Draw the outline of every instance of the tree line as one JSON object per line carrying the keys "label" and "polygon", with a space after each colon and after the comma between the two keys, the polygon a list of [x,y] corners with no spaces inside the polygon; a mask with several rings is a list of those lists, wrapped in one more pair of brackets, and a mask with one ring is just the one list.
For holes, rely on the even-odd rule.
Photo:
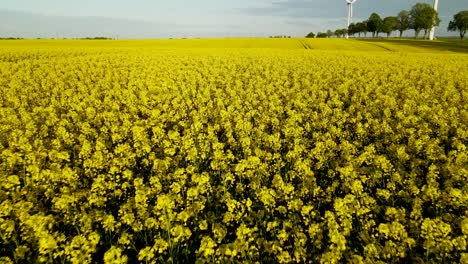
{"label": "tree line", "polygon": [[[389,38],[393,32],[398,31],[400,39],[406,30],[414,30],[416,40],[420,35],[422,31],[424,33],[423,38],[427,39],[430,31],[432,27],[440,25],[441,20],[440,19],[438,13],[433,7],[426,3],[417,3],[409,11],[403,10],[396,16],[390,16],[383,18],[378,13],[372,13],[367,20],[350,24],[348,28],[332,30],[327,30],[327,32],[310,33],[305,37],[310,38],[318,37],[316,38],[345,37],[347,34],[354,37],[357,35],[366,37],[369,32],[373,38],[378,37],[380,33],[385,33],[387,38]],[[459,31],[461,40],[463,40],[468,28],[468,10],[455,14],[452,21],[450,21],[448,29],[450,31]]]}

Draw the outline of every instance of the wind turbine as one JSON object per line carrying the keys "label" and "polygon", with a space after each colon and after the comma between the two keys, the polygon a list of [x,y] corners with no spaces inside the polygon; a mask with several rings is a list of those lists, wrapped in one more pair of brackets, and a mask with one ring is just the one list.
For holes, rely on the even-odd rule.
{"label": "wind turbine", "polygon": [[[352,8],[353,3],[357,1],[355,0],[344,0],[347,2],[348,8],[348,13],[347,30],[348,30],[350,25],[352,22],[353,9]],[[347,32],[346,34],[346,38],[349,38],[349,34]]]}
{"label": "wind turbine", "polygon": [[[429,37],[430,40],[434,40],[435,28],[435,27],[434,25],[431,29]],[[438,0],[434,0],[434,7],[433,7],[436,12],[437,12],[438,6]]]}

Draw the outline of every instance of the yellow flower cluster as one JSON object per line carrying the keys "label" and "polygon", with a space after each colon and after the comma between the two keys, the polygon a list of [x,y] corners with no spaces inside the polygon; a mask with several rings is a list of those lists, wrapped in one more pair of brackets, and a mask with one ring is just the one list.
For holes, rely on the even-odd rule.
{"label": "yellow flower cluster", "polygon": [[251,49],[155,48],[148,42],[135,42],[115,47],[106,46],[59,44],[43,49],[39,46],[18,46],[0,50],[0,262],[11,263],[135,263],[239,263],[468,263],[468,56],[463,54],[430,54],[310,50]]}

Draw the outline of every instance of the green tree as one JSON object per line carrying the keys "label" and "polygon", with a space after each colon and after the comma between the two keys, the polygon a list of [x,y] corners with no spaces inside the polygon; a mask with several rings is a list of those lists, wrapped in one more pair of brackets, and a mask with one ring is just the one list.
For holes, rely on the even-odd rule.
{"label": "green tree", "polygon": [[468,28],[468,10],[465,10],[455,14],[452,21],[450,21],[448,28],[449,31],[459,31],[460,35],[460,39],[463,40],[465,35]]}
{"label": "green tree", "polygon": [[367,21],[367,30],[368,32],[372,32],[372,36],[375,38],[377,35],[378,37],[378,33],[381,32],[383,22],[380,16],[376,13],[372,13],[368,20]]}
{"label": "green tree", "polygon": [[411,28],[415,30],[415,38],[418,38],[420,32],[424,29],[424,38],[426,38],[428,33],[433,26],[437,26],[440,24],[440,20],[436,11],[429,4],[425,3],[416,3],[412,8],[410,12],[410,22]]}
{"label": "green tree", "polygon": [[341,29],[338,29],[334,31],[334,36],[339,37],[340,37],[342,33]]}
{"label": "green tree", "polygon": [[341,29],[342,31],[342,37],[346,37],[344,36],[349,33],[347,28]]}
{"label": "green tree", "polygon": [[384,18],[382,26],[382,32],[386,33],[387,34],[387,38],[389,38],[392,32],[396,30],[397,30],[398,23],[399,21],[397,17],[393,16],[389,16],[389,17]]}
{"label": "green tree", "polygon": [[348,29],[347,30],[349,35],[353,36],[355,36],[353,35],[357,33],[356,28],[356,24],[352,23],[348,26]]}
{"label": "green tree", "polygon": [[343,37],[347,34],[348,30],[346,29],[337,29],[334,34],[335,34],[335,36],[339,37]]}
{"label": "green tree", "polygon": [[320,32],[318,33],[317,34],[317,38],[326,38],[329,36],[327,35],[329,34]]}
{"label": "green tree", "polygon": [[305,37],[308,38],[315,38],[315,34],[312,32],[311,32]]}
{"label": "green tree", "polygon": [[363,33],[365,37],[367,33],[367,27],[366,22],[358,22],[357,24],[356,22],[355,29],[356,33],[358,33],[358,36],[361,37],[361,33]]}
{"label": "green tree", "polygon": [[327,32],[326,33],[328,38],[332,37],[334,34],[335,33],[331,30],[327,30]]}
{"label": "green tree", "polygon": [[399,37],[401,38],[403,34],[403,32],[409,29],[410,27],[410,16],[408,11],[404,10],[398,14],[398,20],[397,29],[400,33]]}

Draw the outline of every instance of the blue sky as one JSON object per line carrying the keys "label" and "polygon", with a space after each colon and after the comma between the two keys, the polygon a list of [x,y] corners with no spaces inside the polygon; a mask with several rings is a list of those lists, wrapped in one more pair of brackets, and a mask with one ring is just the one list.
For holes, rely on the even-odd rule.
{"label": "blue sky", "polygon": [[[51,0],[0,0],[0,37],[49,38],[63,38],[103,36],[115,38],[140,38],[249,37],[267,37],[271,35],[289,35],[295,37],[301,37],[312,31],[314,32],[345,27],[347,8],[344,0],[203,0],[193,1],[173,0],[169,1],[157,0]],[[377,12],[383,17],[393,15],[404,9],[409,10],[417,1],[432,4],[434,0],[357,0],[354,9],[354,21],[364,20],[373,12]],[[456,12],[468,9],[468,0],[439,0],[439,13],[443,22],[437,32],[441,35],[447,35],[447,24]]]}

